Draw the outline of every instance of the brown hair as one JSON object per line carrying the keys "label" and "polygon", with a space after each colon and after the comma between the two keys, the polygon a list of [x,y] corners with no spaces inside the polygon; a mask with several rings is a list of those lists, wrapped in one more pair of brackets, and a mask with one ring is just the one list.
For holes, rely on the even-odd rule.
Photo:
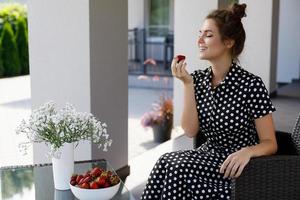
{"label": "brown hair", "polygon": [[231,50],[231,53],[233,57],[233,59],[237,59],[238,56],[242,51],[244,47],[244,44],[246,37],[245,31],[243,25],[240,19],[246,16],[245,12],[246,6],[246,4],[239,4],[235,3],[226,9],[218,9],[213,11],[207,15],[206,19],[213,19],[215,22],[219,30],[221,37],[222,41],[227,40],[225,39],[230,39],[234,40],[234,44]]}

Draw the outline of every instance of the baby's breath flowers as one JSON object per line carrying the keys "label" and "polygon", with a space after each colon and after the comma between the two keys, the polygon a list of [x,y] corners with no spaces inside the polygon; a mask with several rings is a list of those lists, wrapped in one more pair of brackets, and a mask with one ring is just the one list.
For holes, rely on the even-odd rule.
{"label": "baby's breath flowers", "polygon": [[58,150],[66,143],[75,143],[77,147],[79,141],[83,140],[87,140],[97,144],[99,148],[103,148],[103,151],[107,151],[108,146],[111,146],[112,142],[107,132],[107,127],[106,123],[103,123],[98,120],[90,113],[76,112],[75,108],[71,104],[67,103],[64,108],[58,111],[56,110],[56,106],[54,102],[50,101],[33,111],[29,118],[28,122],[22,120],[21,124],[17,127],[16,134],[26,134],[28,141],[20,143],[19,146],[20,151],[27,155],[28,146],[34,143],[44,143],[50,147],[50,156],[59,157],[60,153]]}

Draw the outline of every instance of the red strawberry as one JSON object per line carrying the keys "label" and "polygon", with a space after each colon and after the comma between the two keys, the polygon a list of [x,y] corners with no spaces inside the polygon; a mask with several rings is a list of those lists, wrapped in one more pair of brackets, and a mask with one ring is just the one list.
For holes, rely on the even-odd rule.
{"label": "red strawberry", "polygon": [[71,185],[75,186],[76,185],[76,181],[75,180],[71,180],[70,183]]}
{"label": "red strawberry", "polygon": [[99,176],[96,180],[96,181],[98,184],[100,188],[105,186],[106,180],[100,177]]}
{"label": "red strawberry", "polygon": [[89,183],[92,179],[90,175],[86,177],[85,177],[81,183],[81,184],[85,183]]}
{"label": "red strawberry", "polygon": [[94,177],[96,177],[101,175],[102,171],[101,172],[100,168],[96,167],[89,173]]}
{"label": "red strawberry", "polygon": [[84,183],[80,185],[80,187],[86,189],[90,189],[90,187],[88,183]]}
{"label": "red strawberry", "polygon": [[77,175],[76,182],[78,185],[81,180],[82,178],[83,180],[83,176],[81,175],[79,175],[78,177]]}
{"label": "red strawberry", "polygon": [[90,188],[93,189],[98,189],[99,188],[98,184],[94,181],[90,183]]}
{"label": "red strawberry", "polygon": [[110,184],[107,182],[105,182],[104,188],[110,187]]}
{"label": "red strawberry", "polygon": [[176,56],[177,60],[177,63],[181,62],[180,61],[185,59],[185,56],[183,55],[178,55]]}
{"label": "red strawberry", "polygon": [[79,185],[83,184],[83,182],[85,178],[84,178],[80,179],[80,181],[78,182],[78,186]]}
{"label": "red strawberry", "polygon": [[78,174],[74,174],[73,176],[72,174],[71,181],[76,181],[77,175]]}
{"label": "red strawberry", "polygon": [[85,178],[89,176],[90,176],[90,171],[88,171],[82,176]]}

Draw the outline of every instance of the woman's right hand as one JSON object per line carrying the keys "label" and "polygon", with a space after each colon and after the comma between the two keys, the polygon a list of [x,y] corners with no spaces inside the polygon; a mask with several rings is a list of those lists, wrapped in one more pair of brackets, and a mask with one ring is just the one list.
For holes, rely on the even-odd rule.
{"label": "woman's right hand", "polygon": [[176,58],[173,58],[171,66],[172,74],[172,75],[180,80],[185,84],[189,84],[193,83],[193,79],[191,75],[187,72],[186,67],[187,64],[182,60],[178,63],[177,64],[178,58],[174,57]]}

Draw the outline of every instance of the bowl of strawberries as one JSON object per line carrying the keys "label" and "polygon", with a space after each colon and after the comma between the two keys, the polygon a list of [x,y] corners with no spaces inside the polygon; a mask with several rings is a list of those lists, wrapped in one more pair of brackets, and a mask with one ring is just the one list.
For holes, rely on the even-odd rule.
{"label": "bowl of strawberries", "polygon": [[88,200],[86,199],[92,200],[96,199],[107,200],[111,199],[118,191],[120,186],[120,181],[119,177],[115,174],[108,170],[106,170],[100,167],[95,167],[83,174],[74,174],[71,178],[70,183],[70,187],[72,192],[76,198],[83,200]]}

